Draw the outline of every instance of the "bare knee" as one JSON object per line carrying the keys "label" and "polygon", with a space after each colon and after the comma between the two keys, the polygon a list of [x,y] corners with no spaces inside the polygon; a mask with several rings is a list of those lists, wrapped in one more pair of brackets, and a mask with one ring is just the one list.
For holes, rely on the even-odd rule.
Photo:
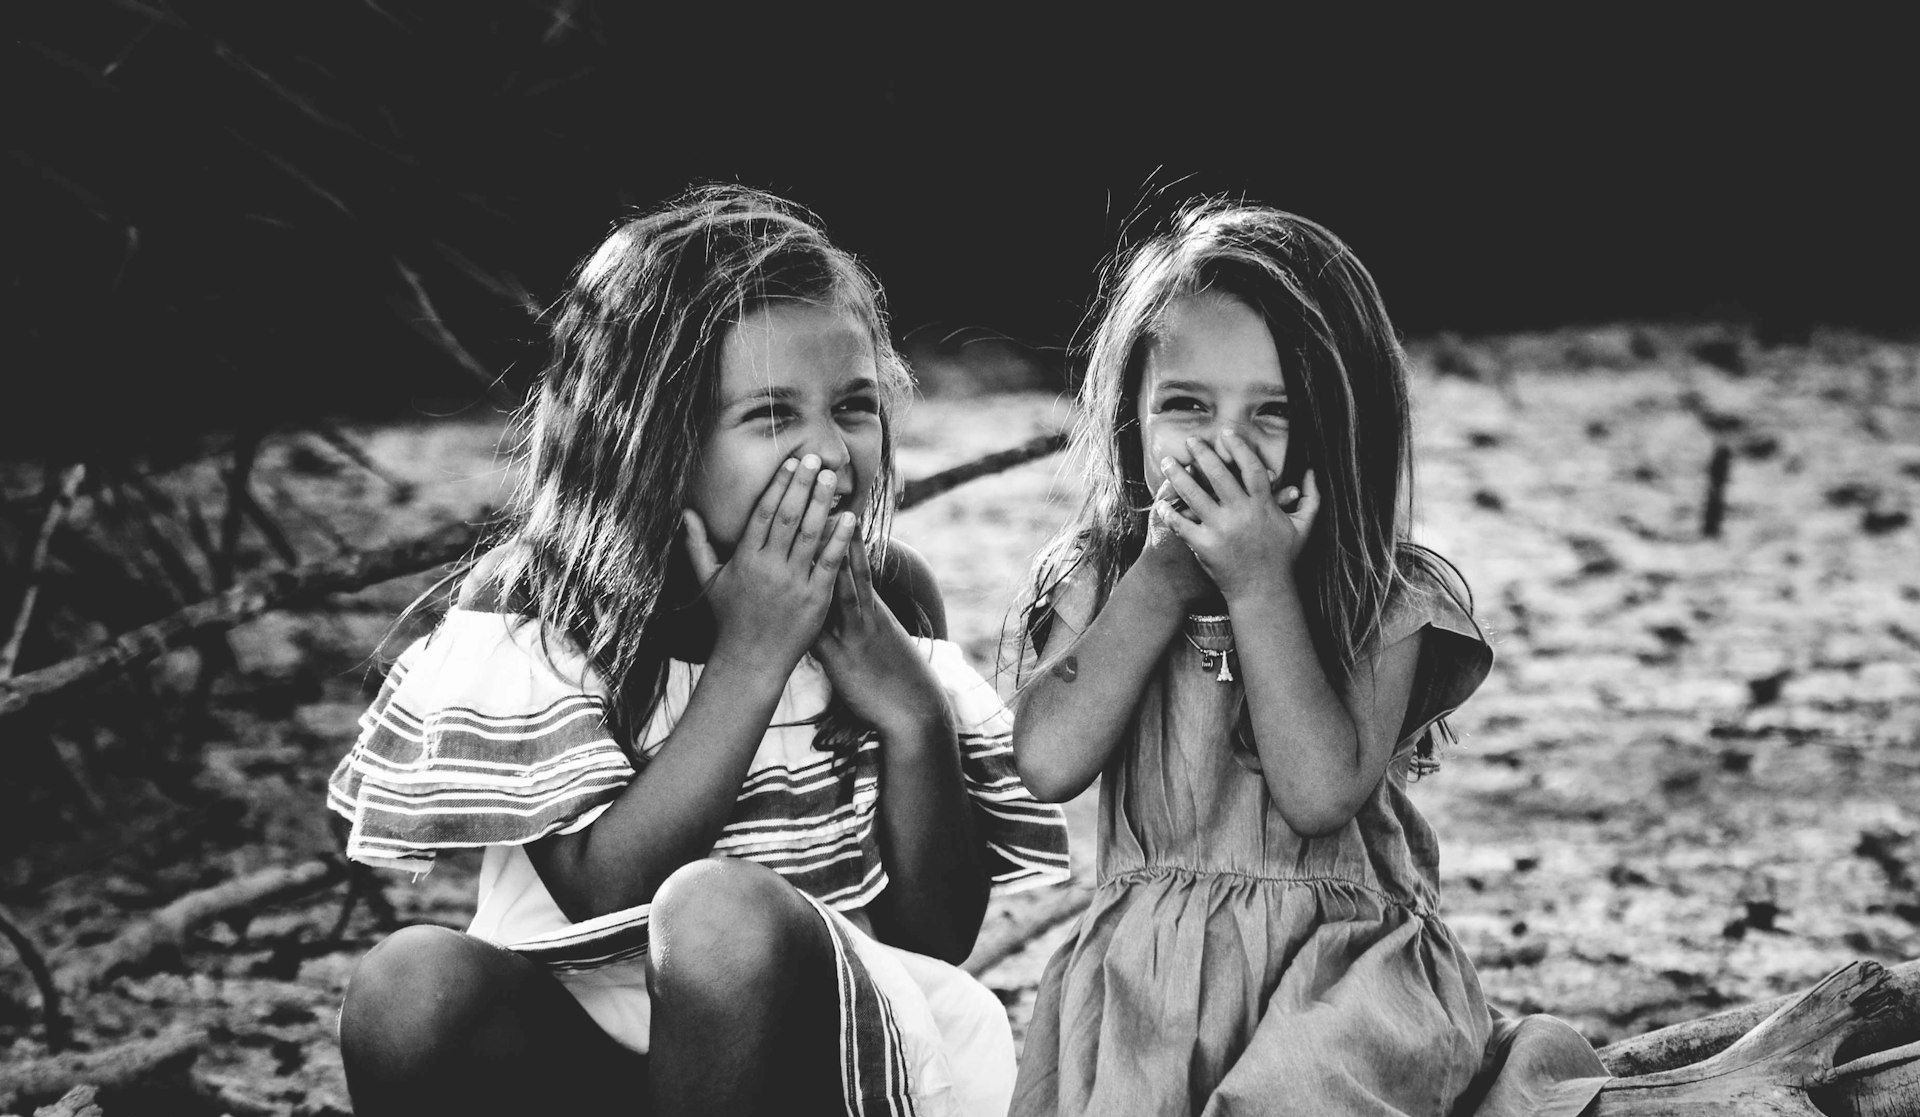
{"label": "bare knee", "polygon": [[650,974],[654,997],[668,1006],[680,999],[738,998],[764,1001],[806,967],[806,958],[817,953],[825,931],[819,917],[793,886],[765,867],[734,859],[715,858],[687,864],[670,876],[656,892],[649,915]]}
{"label": "bare knee", "polygon": [[340,1016],[340,1045],[348,1068],[387,1077],[435,1061],[438,1055],[460,1049],[491,998],[493,947],[445,927],[422,925],[403,928],[381,942],[363,958],[350,979]]}

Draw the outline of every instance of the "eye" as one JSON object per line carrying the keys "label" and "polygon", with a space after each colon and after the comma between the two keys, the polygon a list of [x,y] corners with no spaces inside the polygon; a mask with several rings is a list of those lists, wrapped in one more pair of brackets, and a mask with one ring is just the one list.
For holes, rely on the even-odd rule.
{"label": "eye", "polygon": [[1160,413],[1171,412],[1196,412],[1204,410],[1204,405],[1197,397],[1181,395],[1167,397],[1159,401],[1155,410]]}
{"label": "eye", "polygon": [[751,408],[742,415],[741,421],[744,426],[759,423],[764,423],[777,430],[793,418],[794,413],[792,408],[784,404],[768,403]]}
{"label": "eye", "polygon": [[873,396],[863,394],[845,398],[836,405],[836,411],[842,414],[867,415],[877,415],[880,409],[878,398]]}
{"label": "eye", "polygon": [[1290,418],[1290,405],[1286,400],[1267,402],[1259,406],[1254,413],[1257,419],[1285,421]]}

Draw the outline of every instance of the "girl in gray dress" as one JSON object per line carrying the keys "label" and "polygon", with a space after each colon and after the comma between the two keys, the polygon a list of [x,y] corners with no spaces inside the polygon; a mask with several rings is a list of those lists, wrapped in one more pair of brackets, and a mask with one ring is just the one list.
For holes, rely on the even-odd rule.
{"label": "girl in gray dress", "polygon": [[1029,667],[1016,698],[1014,749],[1022,779],[1043,801],[1069,800],[1101,776],[1097,894],[1044,975],[1022,1057],[1012,1112],[1023,1115],[1578,1113],[1606,1074],[1592,1048],[1564,1022],[1543,1016],[1507,1020],[1488,1008],[1466,953],[1438,916],[1436,838],[1407,795],[1407,781],[1431,769],[1446,717],[1483,682],[1493,659],[1458,573],[1441,556],[1408,541],[1409,407],[1403,354],[1371,277],[1343,242],[1315,223],[1266,207],[1203,201],[1127,257],[1102,301],[1084,385],[1076,443],[1093,479],[1083,509],[1038,562],[1024,628]]}

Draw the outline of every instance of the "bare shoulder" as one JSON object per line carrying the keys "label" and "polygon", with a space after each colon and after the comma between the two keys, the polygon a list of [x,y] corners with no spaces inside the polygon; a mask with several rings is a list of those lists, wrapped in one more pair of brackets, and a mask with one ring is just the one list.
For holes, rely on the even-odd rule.
{"label": "bare shoulder", "polygon": [[923,555],[908,544],[896,539],[891,541],[875,575],[875,591],[894,613],[906,630],[913,635],[945,639],[948,633],[944,601],[931,568]]}

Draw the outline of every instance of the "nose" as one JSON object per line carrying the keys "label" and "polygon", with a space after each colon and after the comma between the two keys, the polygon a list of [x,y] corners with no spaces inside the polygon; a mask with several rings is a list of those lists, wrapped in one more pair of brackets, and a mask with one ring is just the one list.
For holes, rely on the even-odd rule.
{"label": "nose", "polygon": [[811,440],[805,451],[819,455],[823,468],[841,472],[851,463],[851,452],[844,439],[837,434],[826,434]]}

